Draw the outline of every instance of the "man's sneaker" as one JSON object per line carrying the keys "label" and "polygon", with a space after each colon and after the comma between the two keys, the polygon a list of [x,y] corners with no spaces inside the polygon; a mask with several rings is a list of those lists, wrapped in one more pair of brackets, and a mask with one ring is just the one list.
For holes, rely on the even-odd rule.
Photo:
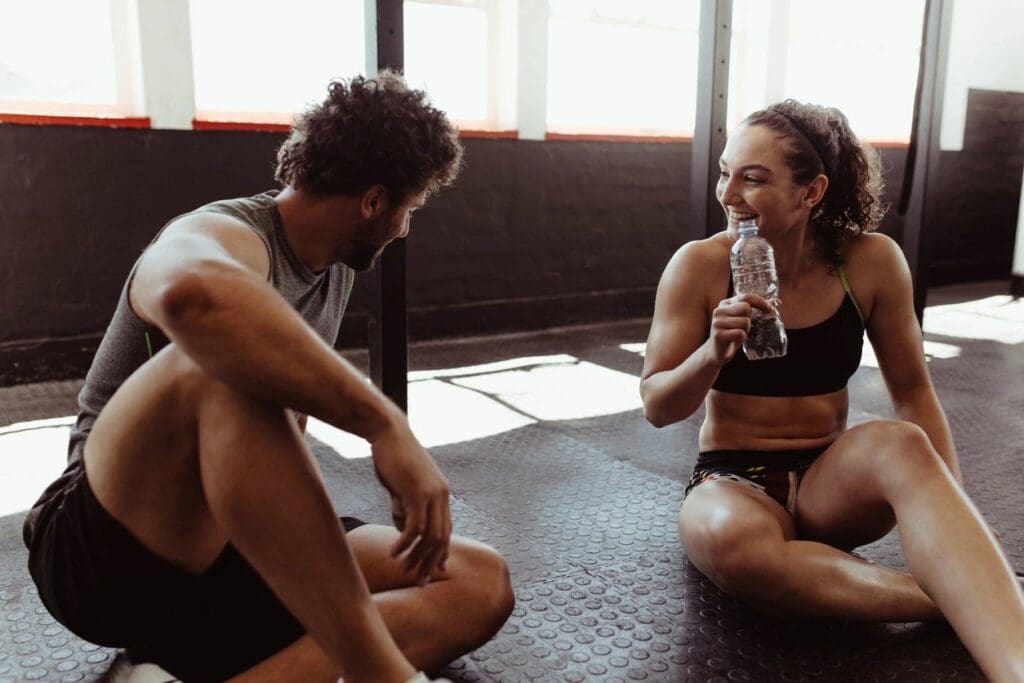
{"label": "man's sneaker", "polygon": [[132,664],[122,651],[115,659],[110,668],[100,680],[104,683],[181,683],[178,679],[155,664],[149,663]]}

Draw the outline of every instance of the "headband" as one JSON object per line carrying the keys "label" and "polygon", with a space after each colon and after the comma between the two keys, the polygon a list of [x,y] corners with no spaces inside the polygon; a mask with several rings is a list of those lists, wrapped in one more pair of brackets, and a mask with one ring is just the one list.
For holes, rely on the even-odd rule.
{"label": "headband", "polygon": [[797,131],[811,146],[819,158],[823,168],[828,175],[830,168],[826,161],[826,157],[822,150],[811,135],[807,131],[795,118],[777,109],[770,109],[776,114],[788,121]]}

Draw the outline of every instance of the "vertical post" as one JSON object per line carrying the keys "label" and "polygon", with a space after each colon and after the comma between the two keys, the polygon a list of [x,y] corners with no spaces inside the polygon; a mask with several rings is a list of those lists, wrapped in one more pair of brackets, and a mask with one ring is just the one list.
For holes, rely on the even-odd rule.
{"label": "vertical post", "polygon": [[517,61],[517,79],[516,98],[518,139],[523,140],[544,140],[546,132],[548,37],[549,8],[547,0],[518,0]]}
{"label": "vertical post", "polygon": [[927,297],[929,259],[923,233],[926,223],[932,231],[938,228],[934,196],[928,201],[928,184],[938,173],[940,132],[951,19],[952,5],[951,0],[926,0],[918,81],[912,136],[907,161],[901,205],[905,214],[901,244],[911,272],[913,286],[914,306],[918,321],[922,323]]}
{"label": "vertical post", "polygon": [[[191,26],[188,2],[166,2],[159,0],[140,0],[134,5],[122,0],[111,4],[115,24],[123,28],[126,23],[137,20],[138,24],[140,66],[144,109],[153,129],[192,129],[195,112],[195,101],[191,44]],[[134,47],[115,39],[115,47],[122,59]],[[119,76],[119,91],[128,74],[122,72]]]}
{"label": "vertical post", "polygon": [[716,198],[715,191],[719,170],[719,158],[725,145],[729,66],[732,25],[732,0],[701,0],[700,12],[696,112],[694,138],[692,150],[691,199],[693,222],[688,237],[692,239],[702,239],[721,229],[723,215]]}
{"label": "vertical post", "polygon": [[771,5],[768,34],[767,77],[765,93],[765,102],[769,104],[783,100],[785,96],[785,84],[788,58],[789,36],[789,28],[791,13],[791,0],[772,0]]}
{"label": "vertical post", "polygon": [[1017,222],[1014,255],[1012,263],[1011,286],[1011,294],[1016,298],[1024,297],[1024,177],[1022,177],[1021,194]]}
{"label": "vertical post", "polygon": [[[372,271],[371,296],[368,330],[371,380],[403,410],[407,410],[408,337],[406,274],[406,246],[404,240],[398,240],[387,248]],[[400,71],[404,69],[403,20],[403,0],[366,0],[367,70],[371,75],[384,68]],[[375,54],[370,53],[375,44]]]}

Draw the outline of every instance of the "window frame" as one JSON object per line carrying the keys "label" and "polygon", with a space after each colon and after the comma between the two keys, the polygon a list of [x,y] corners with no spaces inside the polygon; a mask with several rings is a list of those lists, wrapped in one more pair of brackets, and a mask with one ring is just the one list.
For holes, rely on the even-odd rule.
{"label": "window frame", "polygon": [[114,71],[115,103],[107,104],[53,100],[8,99],[0,97],[0,123],[39,125],[63,125],[141,128],[150,127],[150,117],[139,114],[142,110],[140,57],[141,47],[137,30],[132,29],[139,24],[135,0],[107,0],[108,18],[110,22]]}

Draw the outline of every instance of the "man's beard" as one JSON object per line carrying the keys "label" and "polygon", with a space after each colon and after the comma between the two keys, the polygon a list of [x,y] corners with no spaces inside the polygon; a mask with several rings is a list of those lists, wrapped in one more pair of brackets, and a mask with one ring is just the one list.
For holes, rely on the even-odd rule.
{"label": "man's beard", "polygon": [[374,247],[373,245],[363,244],[355,244],[353,248],[349,261],[349,266],[358,272],[365,272],[371,270],[375,265],[384,249],[383,246]]}
{"label": "man's beard", "polygon": [[383,216],[378,218],[368,220],[356,231],[347,265],[357,271],[362,272],[368,271],[373,267],[386,246],[391,242],[387,239],[390,229],[390,216]]}

